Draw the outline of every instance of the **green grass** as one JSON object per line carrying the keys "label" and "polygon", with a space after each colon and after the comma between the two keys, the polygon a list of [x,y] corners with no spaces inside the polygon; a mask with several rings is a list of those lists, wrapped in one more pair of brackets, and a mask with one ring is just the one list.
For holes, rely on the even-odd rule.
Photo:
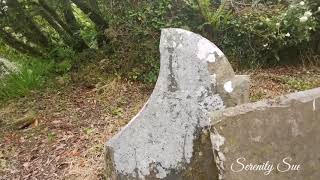
{"label": "green grass", "polygon": [[46,61],[36,59],[34,60],[30,60],[26,63],[22,65],[20,70],[18,73],[10,74],[0,81],[0,102],[7,101],[7,100],[19,97],[27,96],[31,91],[40,89],[43,86],[47,79],[53,67],[53,64]]}
{"label": "green grass", "polygon": [[287,82],[286,84],[289,85],[290,88],[293,89],[297,90],[298,91],[304,91],[310,89],[314,88],[313,87],[313,84],[312,83],[305,80],[301,79],[290,78]]}
{"label": "green grass", "polygon": [[[315,88],[319,86],[317,81],[316,75],[309,77],[311,76],[303,75],[299,76],[289,76],[279,77],[280,83],[282,83],[288,86],[291,90],[300,91],[304,91],[310,89]],[[314,79],[315,77],[316,79]]]}

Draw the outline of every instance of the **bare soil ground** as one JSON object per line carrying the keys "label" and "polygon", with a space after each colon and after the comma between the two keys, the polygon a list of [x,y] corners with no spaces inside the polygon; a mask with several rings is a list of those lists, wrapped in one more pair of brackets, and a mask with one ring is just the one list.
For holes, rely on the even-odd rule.
{"label": "bare soil ground", "polygon": [[[63,179],[72,179],[89,180],[106,179],[103,175],[103,153],[104,143],[123,127],[140,109],[146,101],[153,89],[141,83],[135,83],[119,80],[115,80],[98,89],[87,89],[81,86],[71,85],[58,90],[49,89],[39,93],[34,92],[31,96],[9,102],[0,107],[0,180],[19,179],[37,179],[41,180],[48,179],[56,180]],[[279,68],[267,70],[257,70],[246,73],[251,75],[252,84],[251,91],[251,100],[256,101],[263,98],[269,98],[296,91],[320,87],[320,69],[314,69],[291,68]],[[30,118],[34,119],[32,125],[18,130],[13,124],[20,118],[33,114]]]}
{"label": "bare soil ground", "polygon": [[[48,179],[75,179],[88,180],[103,179],[103,151],[104,143],[125,125],[139,110],[146,101],[151,90],[141,84],[115,80],[106,87],[97,91],[75,86],[67,87],[58,91],[49,90],[46,92],[39,94],[34,93],[32,97],[21,99],[17,102],[13,102],[1,108],[0,113],[1,124],[0,127],[0,180],[17,179],[37,179],[41,180]],[[12,129],[12,123],[26,114],[31,111],[36,112],[35,120],[31,127],[20,130]]]}
{"label": "bare soil ground", "polygon": [[320,68],[316,67],[303,68],[289,67],[281,67],[279,68],[273,68],[261,70],[256,70],[243,73],[245,74],[249,74],[251,81],[250,96],[252,102],[267,98],[273,98],[282,95],[295,92],[302,91],[313,88],[320,87]]}

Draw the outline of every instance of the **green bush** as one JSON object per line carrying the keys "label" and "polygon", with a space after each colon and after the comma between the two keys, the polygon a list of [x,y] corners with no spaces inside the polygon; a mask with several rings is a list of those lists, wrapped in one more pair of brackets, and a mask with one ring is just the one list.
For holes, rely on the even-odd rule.
{"label": "green bush", "polygon": [[293,63],[293,61],[302,62],[296,57],[300,57],[301,53],[313,46],[311,42],[315,41],[314,33],[319,30],[319,17],[320,11],[318,7],[319,4],[317,0],[299,1],[261,1],[257,5],[256,1],[245,1],[246,4],[252,3],[252,6],[240,6],[236,9],[226,1],[218,5],[209,0],[182,0],[172,1],[168,0],[152,1],[140,1],[119,1],[115,2],[108,8],[106,16],[110,21],[110,27],[106,33],[111,39],[110,47],[112,48],[113,54],[107,58],[108,73],[109,72],[118,76],[123,76],[135,80],[139,80],[152,83],[156,81],[159,68],[159,52],[158,48],[161,28],[170,27],[179,27],[199,33],[211,40],[219,46],[232,62],[240,67],[251,67],[276,65],[282,63]]}
{"label": "green bush", "polygon": [[53,59],[57,62],[61,62],[61,61],[73,59],[75,57],[75,53],[71,48],[63,46],[59,47],[56,47],[52,50],[50,52],[48,56],[49,59]]}
{"label": "green bush", "polygon": [[[297,59],[298,54],[311,47],[310,43],[316,31],[319,30],[319,20],[316,16],[320,11],[313,7],[317,5],[307,1],[300,1],[287,4],[274,3],[270,5],[261,4],[257,7],[242,7],[242,9],[237,11],[233,11],[229,8],[225,7],[225,3],[214,9],[209,0],[198,0],[202,13],[206,18],[208,22],[212,25],[214,33],[214,40],[223,50],[230,60],[241,66],[246,66],[253,67],[261,65],[273,65],[283,63],[293,63],[292,59]],[[289,59],[291,62],[286,61]]]}
{"label": "green bush", "polygon": [[109,11],[107,15],[110,19],[110,27],[107,32],[107,36],[111,38],[111,46],[114,53],[109,57],[109,68],[112,74],[114,74],[126,77],[132,80],[140,80],[149,83],[153,83],[156,81],[159,69],[159,42],[161,29],[167,27],[181,27],[188,29],[200,25],[201,21],[195,19],[199,17],[187,3],[182,0],[175,1],[167,0],[151,1],[140,0],[136,1],[115,1]]}
{"label": "green bush", "polygon": [[[135,1],[113,1],[109,3],[103,3],[99,1],[99,7],[103,9],[102,14],[110,26],[104,32],[110,43],[102,49],[97,48],[97,28],[91,20],[77,6],[72,5],[80,29],[78,32],[86,43],[92,49],[87,49],[81,52],[75,51],[62,42],[61,37],[51,28],[47,28],[47,23],[38,17],[33,17],[47,34],[52,35],[53,47],[50,47],[45,58],[53,59],[53,63],[47,63],[48,68],[36,68],[44,62],[31,63],[22,68],[21,73],[12,75],[1,83],[2,97],[11,97],[8,89],[18,86],[22,88],[16,93],[12,89],[12,96],[20,96],[27,93],[27,89],[36,89],[41,86],[50,73],[61,76],[68,74],[71,69],[74,74],[70,76],[76,81],[85,82],[91,86],[105,77],[100,75],[112,75],[124,77],[133,80],[138,80],[153,84],[156,81],[159,69],[159,46],[160,32],[162,28],[173,27],[186,29],[201,34],[216,43],[233,63],[242,66],[254,67],[261,65],[272,65],[282,63],[290,63],[300,55],[302,51],[316,53],[315,49],[309,50],[309,48],[318,45],[320,50],[320,17],[320,0],[293,1],[289,0],[263,0],[259,1],[251,0],[246,0],[241,3],[225,1],[220,5],[211,0],[157,0],[137,0]],[[1,46],[0,53],[6,54],[8,59],[17,59],[19,63],[24,65],[29,59]]]}
{"label": "green bush", "polygon": [[45,61],[36,59],[38,60],[36,60],[30,61],[30,62],[22,66],[22,68],[16,73],[10,74],[0,81],[0,101],[5,101],[13,98],[26,96],[27,95],[33,90],[37,90],[43,86],[49,74],[53,67],[53,63],[49,63]]}

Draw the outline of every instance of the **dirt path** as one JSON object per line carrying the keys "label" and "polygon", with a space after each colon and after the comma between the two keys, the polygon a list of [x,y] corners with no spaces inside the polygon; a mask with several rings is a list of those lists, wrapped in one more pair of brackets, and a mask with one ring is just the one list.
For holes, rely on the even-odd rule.
{"label": "dirt path", "polygon": [[[19,179],[37,179],[41,180],[48,179],[70,179],[89,180],[104,179],[103,174],[103,153],[104,143],[124,126],[140,109],[146,101],[152,90],[142,84],[115,80],[97,90],[87,89],[75,85],[58,90],[47,90],[38,94],[35,93],[29,97],[14,101],[6,105],[0,106],[0,180]],[[315,69],[311,70],[288,68],[277,68],[268,70],[249,72],[252,80],[251,95],[252,102],[263,98],[268,98],[294,91],[308,89],[320,86],[320,71]],[[19,130],[12,129],[12,123],[18,119],[29,113],[27,112],[36,112],[32,126]]]}

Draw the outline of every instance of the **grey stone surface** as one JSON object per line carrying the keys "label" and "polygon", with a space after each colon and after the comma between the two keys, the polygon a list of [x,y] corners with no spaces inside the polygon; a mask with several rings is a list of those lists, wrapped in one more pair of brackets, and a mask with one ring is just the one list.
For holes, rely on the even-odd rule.
{"label": "grey stone surface", "polygon": [[[212,43],[201,36],[185,30],[171,28],[162,30],[160,46],[161,60],[161,64],[160,73],[156,85],[152,94],[148,101],[140,112],[130,122],[123,130],[107,142],[105,150],[106,152],[106,173],[109,179],[216,179],[218,174],[214,159],[209,133],[206,129],[210,126],[208,112],[211,112],[222,109],[230,105],[224,103],[236,104],[242,101],[248,101],[244,98],[248,92],[241,94],[242,90],[238,91],[238,84],[241,89],[248,89],[248,85],[241,85],[237,82],[245,81],[248,79],[243,77],[237,78],[223,53]],[[244,100],[233,100],[240,97]]]}
{"label": "grey stone surface", "polygon": [[18,70],[18,69],[17,65],[4,58],[0,58],[0,78],[1,80],[4,76],[14,72],[17,72]]}
{"label": "grey stone surface", "polygon": [[[231,107],[246,103],[250,102],[249,101],[250,92],[249,90],[250,84],[250,80],[249,76],[245,75],[236,75],[235,78],[232,79],[226,83],[222,81],[223,83],[217,86],[219,94],[221,95],[224,100],[225,104],[227,107]],[[231,93],[228,89],[231,84],[232,86],[237,88],[232,88],[233,90]]]}
{"label": "grey stone surface", "polygon": [[[218,146],[216,153],[220,155],[222,174],[223,179],[234,180],[315,180],[320,178],[320,153],[320,88],[311,90],[287,95],[273,100],[265,100],[255,103],[241,105],[236,107],[232,107],[219,111],[214,112],[210,114],[214,132],[212,135],[212,144]],[[290,167],[290,171],[282,172]]]}

